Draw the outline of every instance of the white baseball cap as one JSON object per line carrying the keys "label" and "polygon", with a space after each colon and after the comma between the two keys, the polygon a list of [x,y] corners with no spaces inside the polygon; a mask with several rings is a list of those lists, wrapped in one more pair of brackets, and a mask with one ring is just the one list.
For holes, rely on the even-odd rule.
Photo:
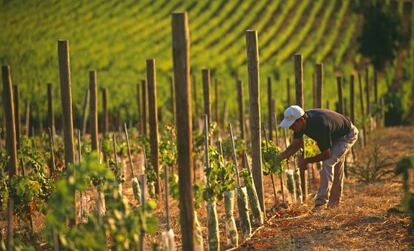
{"label": "white baseball cap", "polygon": [[289,107],[284,111],[284,118],[280,124],[280,127],[285,128],[289,128],[294,122],[305,114],[304,110],[299,106],[295,105],[293,105]]}

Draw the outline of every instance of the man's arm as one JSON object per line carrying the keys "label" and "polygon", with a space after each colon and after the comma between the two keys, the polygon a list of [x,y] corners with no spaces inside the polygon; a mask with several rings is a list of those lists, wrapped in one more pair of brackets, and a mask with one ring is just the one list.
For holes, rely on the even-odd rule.
{"label": "man's arm", "polygon": [[319,154],[312,157],[311,157],[304,159],[305,164],[314,163],[316,162],[323,161],[330,158],[331,156],[331,151],[329,147],[328,149],[327,149],[323,151]]}
{"label": "man's arm", "polygon": [[281,161],[285,159],[290,157],[291,156],[299,150],[301,146],[302,138],[294,138],[291,144],[287,147],[285,151],[281,153],[278,157],[279,160]]}

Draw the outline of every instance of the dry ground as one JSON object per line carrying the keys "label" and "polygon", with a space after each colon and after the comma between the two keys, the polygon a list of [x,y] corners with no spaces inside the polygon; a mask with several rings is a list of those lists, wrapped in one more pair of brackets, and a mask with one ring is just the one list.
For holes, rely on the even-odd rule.
{"label": "dry ground", "polygon": [[[403,215],[387,213],[388,209],[395,206],[400,202],[402,194],[401,189],[401,179],[397,177],[390,177],[385,180],[371,184],[362,183],[353,178],[346,180],[343,201],[340,207],[332,209],[323,209],[316,212],[311,212],[312,205],[311,201],[306,205],[293,209],[299,217],[282,216],[273,218],[249,241],[242,246],[241,250],[374,250],[414,250],[414,237],[409,237],[406,230],[409,223],[409,218]],[[414,127],[397,127],[393,128],[380,129],[370,136],[370,145],[378,144],[383,147],[384,155],[392,157],[396,162],[401,156],[414,154]]]}

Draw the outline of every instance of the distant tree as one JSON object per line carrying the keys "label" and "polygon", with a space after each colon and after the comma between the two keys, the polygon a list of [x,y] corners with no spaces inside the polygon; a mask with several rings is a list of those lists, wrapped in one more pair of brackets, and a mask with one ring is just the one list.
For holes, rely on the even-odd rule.
{"label": "distant tree", "polygon": [[393,8],[382,0],[370,0],[366,1],[361,1],[355,6],[357,6],[356,10],[364,15],[364,21],[362,30],[358,38],[359,47],[358,50],[363,56],[370,59],[370,61],[378,71],[383,71],[388,63],[392,63],[397,54],[398,50],[404,39],[401,31],[402,24],[401,17],[397,10]]}

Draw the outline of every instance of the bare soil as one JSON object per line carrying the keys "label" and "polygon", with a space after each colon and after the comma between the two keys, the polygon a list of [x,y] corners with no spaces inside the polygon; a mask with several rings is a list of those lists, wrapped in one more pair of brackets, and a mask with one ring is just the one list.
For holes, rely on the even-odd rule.
{"label": "bare soil", "polygon": [[[242,246],[240,250],[363,250],[414,250],[414,237],[407,234],[407,228],[410,220],[406,215],[395,213],[388,213],[389,209],[398,205],[402,197],[401,178],[391,175],[387,179],[370,184],[360,182],[352,177],[346,180],[342,203],[339,207],[331,209],[321,209],[315,212],[311,211],[313,204],[311,200],[304,205],[290,209],[289,214],[274,217],[250,240]],[[396,127],[379,129],[370,135],[369,146],[377,144],[381,146],[384,156],[389,156],[396,162],[403,156],[414,154],[414,127]],[[370,157],[361,153],[370,154],[368,149],[362,149],[356,146],[357,155],[361,152],[360,158]],[[289,215],[299,215],[294,218]]]}

